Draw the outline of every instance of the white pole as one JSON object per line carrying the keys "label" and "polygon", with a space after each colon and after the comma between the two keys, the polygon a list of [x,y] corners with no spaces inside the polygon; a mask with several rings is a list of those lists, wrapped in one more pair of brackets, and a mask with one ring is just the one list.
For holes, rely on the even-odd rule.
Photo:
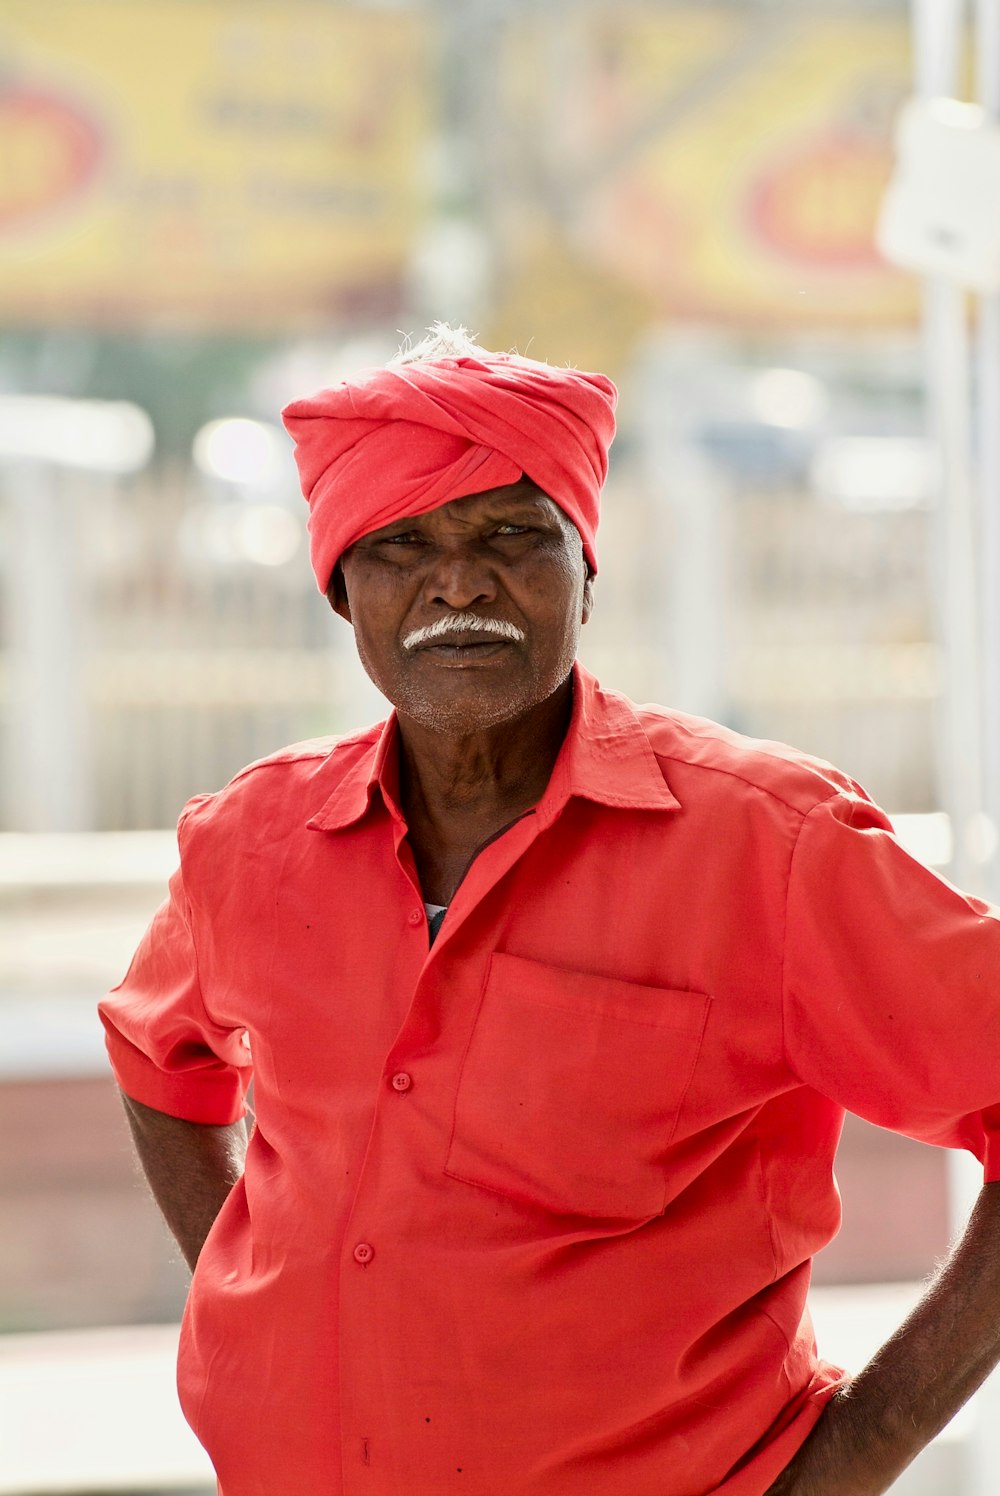
{"label": "white pole", "polygon": [[[983,749],[985,827],[992,834],[985,848],[984,893],[995,901],[1000,899],[1000,882],[995,841],[1000,819],[1000,296],[980,297],[976,333],[976,429],[982,546],[979,579],[982,633]],[[994,1373],[977,1396],[967,1466],[970,1496],[990,1496],[997,1491],[1000,1468],[1000,1378]],[[990,116],[1000,119],[1000,0],[975,0],[976,87],[978,100]],[[958,1207],[963,1184],[960,1170],[952,1170],[953,1204]]]}
{"label": "white pole", "polygon": [[972,456],[972,394],[966,294],[957,286],[930,283],[924,295],[924,332],[930,423],[941,453],[942,487],[931,524],[938,629],[944,660],[939,722],[941,794],[953,828],[952,876],[959,885],[982,893],[983,719],[982,665],[979,602],[979,522]]}
{"label": "white pole", "polygon": [[[727,496],[725,481],[693,441],[692,418],[686,402],[677,398],[684,374],[654,339],[641,368],[643,453],[649,494],[654,508],[652,521],[657,555],[662,558],[662,578],[656,593],[655,627],[659,645],[655,694],[682,711],[725,721],[728,716],[725,663],[728,613],[725,567],[724,518]],[[688,385],[696,377],[688,370]]]}
{"label": "white pole", "polygon": [[[942,481],[932,525],[935,611],[945,667],[939,714],[939,759],[942,802],[952,819],[954,852],[951,871],[958,884],[973,885],[981,870],[977,839],[982,823],[982,678],[978,602],[978,521],[973,470],[971,361],[966,292],[959,286],[932,276],[925,281],[923,301],[924,356],[929,425],[940,449]],[[962,0],[914,0],[913,15],[917,94],[928,97],[955,94],[965,7]]]}
{"label": "white pole", "polygon": [[[980,578],[982,634],[984,748],[983,752],[985,831],[983,879],[985,895],[995,902],[1000,902],[1000,861],[996,837],[1000,826],[1000,295],[993,294],[980,297],[976,333],[976,427],[982,544]],[[991,118],[1000,121],[1000,0],[976,0],[976,86],[978,100]]]}
{"label": "white pole", "polygon": [[668,698],[671,705],[691,714],[724,720],[729,716],[725,675],[727,619],[726,550],[724,537],[725,481],[693,444],[676,441],[661,443],[657,517],[666,532],[661,553],[666,559],[662,611],[671,666]]}
{"label": "white pole", "polygon": [[77,517],[79,478],[41,462],[21,461],[6,466],[4,476],[8,499],[10,547],[7,570],[9,614],[9,739],[4,790],[6,825],[19,831],[74,831],[90,829],[92,822],[92,782],[88,752],[87,711],[84,690],[83,592],[86,582]]}
{"label": "white pole", "polygon": [[[942,477],[932,527],[935,566],[934,603],[945,668],[938,713],[940,801],[952,820],[954,850],[950,872],[958,884],[982,893],[984,679],[980,565],[981,517],[978,511],[973,459],[971,350],[967,296],[961,287],[930,276],[924,283],[923,310],[924,357],[929,426],[940,447]],[[917,94],[956,96],[965,20],[965,0],[913,0],[913,32]],[[990,1468],[995,1452],[986,1449],[984,1425],[995,1417],[992,1405],[998,1394],[989,1384],[976,1399],[966,1496],[985,1496],[996,1491],[996,1476],[984,1485],[979,1472]],[[968,1153],[949,1153],[950,1212],[954,1231],[963,1228],[982,1181],[981,1169]]]}

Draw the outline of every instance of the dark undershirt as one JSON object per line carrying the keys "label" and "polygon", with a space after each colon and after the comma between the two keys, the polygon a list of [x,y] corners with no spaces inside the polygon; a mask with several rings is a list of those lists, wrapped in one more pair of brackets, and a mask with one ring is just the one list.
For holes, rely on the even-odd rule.
{"label": "dark undershirt", "polygon": [[436,936],[440,929],[447,910],[447,906],[441,907],[432,915],[428,909],[428,920],[429,944],[433,945]]}

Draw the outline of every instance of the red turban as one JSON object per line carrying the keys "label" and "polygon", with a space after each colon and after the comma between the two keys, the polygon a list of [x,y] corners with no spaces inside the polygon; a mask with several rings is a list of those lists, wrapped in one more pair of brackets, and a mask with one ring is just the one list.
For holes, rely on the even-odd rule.
{"label": "red turban", "polygon": [[449,357],[391,365],[357,381],[348,381],[287,405],[281,416],[296,445],[295,453],[303,492],[310,506],[311,561],[320,589],[325,592],[338,557],[362,536],[401,518],[422,514],[456,498],[517,482],[523,473],[559,505],[580,531],[587,560],[596,572],[594,543],[609,446],[614,434],[615,386],[608,378],[509,355]]}

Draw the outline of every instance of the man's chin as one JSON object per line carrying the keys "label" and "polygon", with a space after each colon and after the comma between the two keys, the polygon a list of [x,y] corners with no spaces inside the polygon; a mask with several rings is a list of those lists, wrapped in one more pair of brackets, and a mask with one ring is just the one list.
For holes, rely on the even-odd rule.
{"label": "man's chin", "polygon": [[472,707],[456,702],[423,700],[398,703],[397,712],[401,719],[406,719],[429,731],[452,737],[469,737],[513,722],[525,714],[535,703],[481,702]]}
{"label": "man's chin", "polygon": [[515,691],[486,687],[485,682],[475,686],[467,685],[457,689],[406,690],[394,701],[399,717],[429,731],[453,737],[469,737],[515,722],[529,713],[552,693],[543,689]]}

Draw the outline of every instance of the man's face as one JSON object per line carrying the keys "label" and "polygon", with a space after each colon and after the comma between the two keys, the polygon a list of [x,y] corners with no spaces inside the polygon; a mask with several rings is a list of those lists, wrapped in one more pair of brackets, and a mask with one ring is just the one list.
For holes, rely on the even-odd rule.
{"label": "man's face", "polygon": [[432,730],[463,735],[514,720],[549,697],[565,682],[575,658],[580,628],[591,612],[592,589],[578,531],[555,503],[527,479],[458,499],[417,517],[395,521],[357,541],[342,557],[343,584],[333,606],[353,624],[360,658],[370,678],[401,714]]}

